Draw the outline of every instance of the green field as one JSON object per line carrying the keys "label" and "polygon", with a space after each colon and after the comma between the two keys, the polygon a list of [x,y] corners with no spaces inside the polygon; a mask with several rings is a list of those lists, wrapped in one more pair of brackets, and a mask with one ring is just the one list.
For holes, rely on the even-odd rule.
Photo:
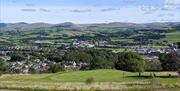
{"label": "green field", "polygon": [[168,48],[168,46],[142,46],[142,48],[152,48],[156,49],[163,48]]}
{"label": "green field", "polygon": [[[130,51],[134,51],[134,49],[128,48],[104,48],[98,47],[95,49],[103,50],[101,49],[108,50],[118,52]],[[157,49],[164,48],[168,48],[168,46],[140,46],[143,48],[152,48]]]}
{"label": "green field", "polygon": [[166,38],[161,39],[158,41],[164,41],[165,40],[169,42],[174,42],[172,43],[176,42],[180,42],[180,32],[173,32],[171,33],[166,33]]}
{"label": "green field", "polygon": [[101,49],[114,51],[117,52],[129,51],[133,51],[133,49],[127,48],[101,48],[99,47],[95,49],[97,49],[101,50]]}
{"label": "green field", "polygon": [[[137,77],[139,73],[134,73],[121,71],[115,70],[94,70],[92,71],[85,71],[65,72],[61,72],[53,74],[26,74],[28,75],[22,74],[6,74],[0,77],[0,88],[5,89],[27,89],[25,88],[34,89],[46,89],[50,90],[55,89],[60,90],[64,89],[68,90],[72,90],[76,89],[80,90],[92,90],[96,89],[107,90],[128,89],[128,91],[132,89],[151,89],[151,88],[155,89],[160,88],[160,89],[164,88],[168,89],[173,88],[178,89],[177,91],[180,89],[180,78],[168,78],[169,73],[170,75],[171,73],[172,77],[177,75],[177,73],[173,72],[155,72],[157,77],[153,78],[149,77],[150,76],[150,72],[144,72],[141,77]],[[87,84],[86,81],[89,78],[93,78],[94,80],[92,84]],[[150,91],[148,90],[142,90],[145,91]],[[133,90],[136,91],[140,91],[138,90]]]}

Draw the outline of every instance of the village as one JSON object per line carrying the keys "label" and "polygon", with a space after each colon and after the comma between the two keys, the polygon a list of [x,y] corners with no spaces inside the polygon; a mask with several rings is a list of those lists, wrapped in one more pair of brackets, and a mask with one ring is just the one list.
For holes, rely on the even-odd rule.
{"label": "village", "polygon": [[[81,48],[86,49],[91,49],[102,48],[100,49],[107,48],[112,48],[110,49],[116,48],[120,48],[125,50],[121,52],[126,52],[125,48],[126,49],[131,49],[131,51],[135,52],[141,55],[143,59],[150,60],[158,60],[158,54],[163,53],[167,54],[173,52],[175,52],[180,53],[180,49],[177,48],[177,45],[171,44],[171,46],[168,46],[164,48],[153,48],[149,47],[145,48],[138,46],[124,46],[108,44],[108,42],[106,41],[101,41],[93,43],[88,41],[74,41],[72,44],[72,45],[65,43],[60,43],[58,44],[64,47],[58,47],[57,49],[53,48],[42,47],[34,46],[30,47],[20,46],[12,46],[0,48],[0,60],[8,61],[12,59],[13,58],[9,55],[8,54],[12,52],[22,52],[26,53],[35,52],[40,53],[45,52],[49,52],[53,50],[56,50],[63,51]],[[77,63],[74,61],[69,61],[65,63],[61,62],[57,62],[50,60],[45,57],[32,59],[31,56],[28,56],[28,57],[22,60],[10,61],[10,63],[8,64],[10,68],[9,70],[14,73],[26,73],[33,72],[38,73],[45,72],[49,69],[50,69],[51,64],[61,64],[66,69],[79,69],[83,66],[87,65],[88,64],[84,62]],[[34,45],[41,45],[54,44],[51,42],[43,42],[38,40],[38,41],[33,42],[36,44]],[[119,51],[113,50],[112,49],[112,53],[119,53]],[[151,45],[146,45],[149,46]]]}

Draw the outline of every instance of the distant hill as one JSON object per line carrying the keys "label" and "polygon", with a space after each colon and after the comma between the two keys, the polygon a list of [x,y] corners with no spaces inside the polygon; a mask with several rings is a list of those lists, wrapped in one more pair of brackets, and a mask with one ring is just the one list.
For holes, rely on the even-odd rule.
{"label": "distant hill", "polygon": [[14,31],[13,30],[23,31],[40,30],[55,30],[66,29],[70,29],[75,31],[79,31],[84,30],[88,28],[88,29],[95,28],[122,28],[129,29],[127,28],[134,29],[159,29],[163,27],[170,27],[179,26],[180,24],[180,22],[175,22],[159,23],[147,23],[143,24],[129,23],[116,22],[108,23],[89,24],[76,24],[69,22],[62,23],[58,24],[39,23],[30,23],[32,24],[28,23],[20,22],[18,23],[0,23],[0,30],[7,30],[12,31],[10,30]]}
{"label": "distant hill", "polygon": [[70,29],[75,31],[79,31],[84,30],[85,27],[81,25],[76,24],[69,22],[64,22],[66,23],[56,24],[51,26],[52,29]]}
{"label": "distant hill", "polygon": [[34,23],[30,24],[22,22],[18,23],[1,23],[0,26],[1,24],[0,29],[3,30],[13,30],[26,31],[40,29],[47,29],[52,26],[51,24],[43,23]]}

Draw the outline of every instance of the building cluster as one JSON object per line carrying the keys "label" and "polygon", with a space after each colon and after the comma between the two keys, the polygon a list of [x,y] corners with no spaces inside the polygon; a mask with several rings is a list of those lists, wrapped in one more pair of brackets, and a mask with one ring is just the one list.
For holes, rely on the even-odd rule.
{"label": "building cluster", "polygon": [[82,67],[87,65],[87,63],[81,63],[83,62],[77,63],[74,61],[68,61],[56,62],[52,60],[48,60],[48,59],[43,57],[43,58],[40,59],[36,58],[31,58],[29,55],[26,59],[19,61],[10,61],[11,60],[11,56],[9,56],[6,54],[10,52],[8,51],[9,52],[5,51],[0,51],[0,61],[9,61],[8,63],[8,67],[10,72],[15,73],[37,73],[48,72],[50,69],[51,65],[56,64],[62,64],[62,67],[63,65],[65,69],[80,69]]}
{"label": "building cluster", "polygon": [[10,71],[16,73],[27,73],[31,72],[38,73],[47,71],[49,68],[50,67],[49,64],[51,64],[55,63],[51,61],[46,59],[43,60],[37,59],[33,60],[27,60],[12,62],[10,62],[9,67],[10,67]]}
{"label": "building cluster", "polygon": [[[137,46],[130,45],[126,46],[114,45],[110,44],[106,41],[93,42],[91,41],[81,41],[75,40],[70,44],[64,43],[60,43],[60,45],[64,45],[65,49],[72,48],[70,47],[77,48],[89,48],[102,47],[107,48],[105,47],[112,48],[122,48],[127,49],[125,48],[131,49],[136,52],[144,56],[142,57],[145,59],[151,60],[158,59],[158,56],[153,54],[162,53],[170,53],[175,51],[176,52],[180,53],[180,49],[175,48],[177,47],[158,48],[149,48],[151,47],[145,48]],[[26,58],[25,60],[17,61],[12,61],[9,63],[10,71],[17,73],[22,73],[37,72],[43,72],[47,71],[50,67],[50,64],[63,64],[63,66],[67,69],[79,69],[82,67],[88,65],[85,63],[77,63],[73,61],[69,61],[62,63],[56,63],[56,62],[52,60],[48,60],[47,58],[38,59],[34,59]],[[23,51],[27,52],[32,51],[36,51],[38,52],[44,50],[42,51],[46,51],[51,50],[47,47],[48,48],[40,48],[36,46],[31,47],[17,46],[8,46],[6,47],[0,48],[0,61],[3,60],[7,61],[11,60],[11,57],[7,55],[9,52],[18,51]],[[47,43],[53,44],[49,42],[36,41],[34,42],[39,44],[44,43],[48,44]],[[116,53],[118,53],[117,51]],[[114,53],[114,50],[113,51]]]}
{"label": "building cluster", "polygon": [[79,69],[84,66],[87,66],[87,63],[82,63],[84,62],[77,63],[74,61],[69,61],[68,63],[64,64],[64,67],[67,69]]}
{"label": "building cluster", "polygon": [[173,52],[174,51],[175,52],[179,52],[180,50],[180,49],[174,48],[138,48],[133,50],[136,50],[134,51],[140,54],[146,54],[159,53],[163,53],[167,54]]}
{"label": "building cluster", "polygon": [[73,47],[78,48],[94,48],[96,46],[94,44],[87,41],[77,41],[73,42]]}

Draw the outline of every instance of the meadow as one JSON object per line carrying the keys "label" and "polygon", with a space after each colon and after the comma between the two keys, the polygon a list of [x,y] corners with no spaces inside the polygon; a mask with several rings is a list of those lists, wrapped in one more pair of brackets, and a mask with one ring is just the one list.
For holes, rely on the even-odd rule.
{"label": "meadow", "polygon": [[174,43],[176,42],[180,42],[180,32],[174,32],[170,33],[166,33],[164,34],[168,37],[164,38],[163,38],[157,41],[162,41],[160,42],[165,41],[166,41]]}
{"label": "meadow", "polygon": [[[120,91],[118,90],[127,91],[157,91],[154,89],[169,89],[166,91],[176,91],[180,90],[180,78],[176,78],[177,74],[176,72],[153,72],[154,73],[156,74],[156,77],[151,77],[152,73],[152,72],[144,72],[141,77],[138,77],[138,73],[128,72],[116,70],[104,69],[102,70],[82,71],[75,71],[63,72],[47,74],[5,74],[0,77],[0,88],[3,89],[14,89],[22,91],[48,91],[69,90],[98,90],[103,90],[107,91],[111,90],[115,90]],[[87,78],[88,79],[91,78],[92,80],[91,82],[87,82]],[[170,78],[169,74],[171,74]]]}

